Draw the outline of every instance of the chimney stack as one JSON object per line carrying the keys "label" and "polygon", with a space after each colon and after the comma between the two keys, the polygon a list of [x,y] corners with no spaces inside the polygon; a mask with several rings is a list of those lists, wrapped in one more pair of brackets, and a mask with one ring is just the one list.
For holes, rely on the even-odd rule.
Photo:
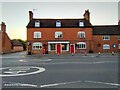
{"label": "chimney stack", "polygon": [[33,12],[31,11],[29,11],[29,20],[32,20],[33,18]]}
{"label": "chimney stack", "polygon": [[4,22],[2,22],[1,25],[1,31],[6,32],[6,26]]}
{"label": "chimney stack", "polygon": [[87,11],[86,9],[84,14],[85,15],[83,15],[86,20],[90,21],[90,13],[88,8]]}

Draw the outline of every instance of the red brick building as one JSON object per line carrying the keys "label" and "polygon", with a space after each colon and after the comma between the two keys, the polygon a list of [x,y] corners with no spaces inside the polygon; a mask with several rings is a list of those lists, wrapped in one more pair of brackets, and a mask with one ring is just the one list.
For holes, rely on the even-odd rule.
{"label": "red brick building", "polygon": [[23,51],[23,46],[19,40],[17,40],[13,39],[15,40],[11,40],[11,52],[18,52]]}
{"label": "red brick building", "polygon": [[6,53],[10,53],[11,51],[11,41],[9,37],[6,32],[6,26],[4,22],[1,23],[0,37],[0,54]]}
{"label": "red brick building", "polygon": [[118,30],[118,25],[104,26],[92,26],[92,24],[90,22],[90,15],[89,10],[85,10],[84,17],[85,18],[79,19],[39,19],[33,18],[33,14],[32,11],[29,11],[29,18],[30,20],[27,26],[27,40],[28,44],[27,45],[27,49],[28,53],[41,53],[39,54],[47,53],[51,54],[51,53],[55,54],[70,53],[83,53],[88,52],[86,53],[93,52],[113,52],[118,52],[118,48],[120,48],[120,44],[118,42],[119,38],[120,40],[119,34],[120,36],[120,30]]}
{"label": "red brick building", "polygon": [[6,26],[4,22],[1,23],[0,37],[0,54],[8,53],[20,51],[23,51],[23,47],[21,43],[20,42],[16,40],[17,41],[14,41],[10,39],[6,32]]}

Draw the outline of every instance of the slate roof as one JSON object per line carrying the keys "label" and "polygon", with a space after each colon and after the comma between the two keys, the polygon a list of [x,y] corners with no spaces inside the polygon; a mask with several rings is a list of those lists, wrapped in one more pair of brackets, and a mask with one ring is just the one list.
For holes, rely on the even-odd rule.
{"label": "slate roof", "polygon": [[85,19],[34,19],[30,20],[30,21],[27,26],[27,28],[34,28],[35,26],[35,22],[38,20],[40,21],[40,27],[37,28],[56,28],[56,21],[60,21],[61,23],[61,28],[79,28],[79,21],[83,21],[84,23],[84,27],[91,27],[92,26],[90,22],[88,20]]}
{"label": "slate roof", "polygon": [[17,40],[11,40],[12,45],[15,46],[22,46],[21,42]]}
{"label": "slate roof", "polygon": [[120,35],[120,25],[102,25],[100,26],[93,26],[93,35]]}

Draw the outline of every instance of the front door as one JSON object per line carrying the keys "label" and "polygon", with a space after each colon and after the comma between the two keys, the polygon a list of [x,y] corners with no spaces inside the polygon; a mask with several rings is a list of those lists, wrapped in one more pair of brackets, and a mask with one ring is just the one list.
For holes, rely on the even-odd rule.
{"label": "front door", "polygon": [[61,52],[61,45],[59,44],[57,44],[57,54],[60,54]]}
{"label": "front door", "polygon": [[75,52],[75,46],[76,45],[72,44],[70,46],[70,51],[73,55]]}

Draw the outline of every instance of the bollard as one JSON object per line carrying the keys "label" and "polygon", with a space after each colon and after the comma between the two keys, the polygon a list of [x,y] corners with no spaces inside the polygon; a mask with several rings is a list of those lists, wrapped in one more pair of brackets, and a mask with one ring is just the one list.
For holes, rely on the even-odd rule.
{"label": "bollard", "polygon": [[72,55],[73,57],[73,52]]}
{"label": "bollard", "polygon": [[112,55],[114,55],[114,52],[112,52]]}
{"label": "bollard", "polygon": [[99,51],[99,56],[101,54]]}
{"label": "bollard", "polygon": [[87,53],[85,51],[85,56],[87,56]]}

